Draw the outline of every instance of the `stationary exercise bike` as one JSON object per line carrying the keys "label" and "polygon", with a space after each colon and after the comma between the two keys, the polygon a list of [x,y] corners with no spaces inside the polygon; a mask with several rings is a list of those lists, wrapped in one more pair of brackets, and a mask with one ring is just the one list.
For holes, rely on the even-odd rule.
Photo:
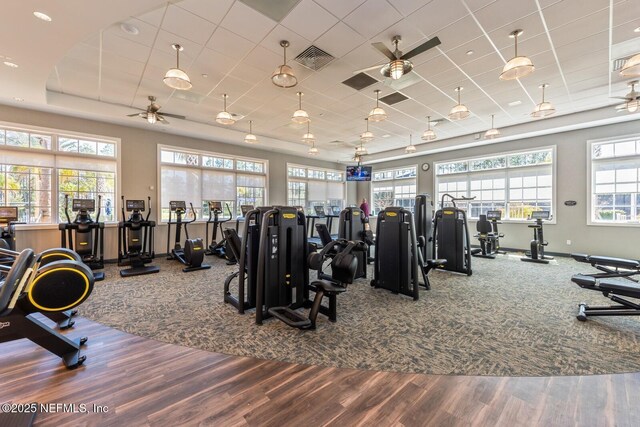
{"label": "stationary exercise bike", "polygon": [[479,239],[480,248],[472,250],[472,255],[478,257],[491,259],[495,259],[497,254],[506,254],[506,252],[499,250],[500,246],[499,239],[505,236],[501,233],[500,233],[498,229],[499,220],[501,219],[501,211],[497,210],[487,211],[486,215],[480,215],[476,227],[477,234],[473,236]]}
{"label": "stationary exercise bike", "polygon": [[[185,265],[182,272],[188,272],[211,268],[211,266],[203,263],[205,252],[204,244],[202,238],[190,239],[189,237],[187,225],[195,221],[197,217],[192,202],[190,205],[193,217],[189,222],[182,219],[186,212],[186,205],[185,201],[170,201],[170,208],[168,225],[167,248],[168,260],[173,259],[178,261]],[[174,248],[170,250],[171,232],[171,225],[176,225]],[[180,244],[182,228],[183,226],[186,238],[184,248]],[[173,212],[177,218],[173,222],[171,216]]]}
{"label": "stationary exercise bike", "polygon": [[[229,204],[225,204],[228,214],[228,218],[220,218],[220,216],[223,212],[221,201],[208,201],[209,212],[209,216],[205,226],[205,233],[208,238],[209,234],[209,225],[213,224],[211,237],[211,241],[205,251],[205,255],[214,255],[227,260],[229,265],[234,265],[237,261],[233,254],[228,247],[226,238],[223,229],[223,224],[231,220],[232,216],[231,209]],[[218,229],[220,232],[221,240],[217,241],[218,235]]]}
{"label": "stationary exercise bike", "polygon": [[[119,274],[123,277],[150,274],[159,272],[159,267],[145,264],[152,262],[155,255],[154,250],[154,235],[155,221],[150,221],[151,208],[150,203],[151,197],[148,197],[149,209],[145,218],[142,213],[145,211],[145,204],[144,200],[125,200],[122,195],[122,221],[118,225],[119,232],[118,237],[118,266],[130,266],[130,268],[121,270]],[[125,211],[125,204],[127,212],[131,212],[129,218],[126,218]]]}
{"label": "stationary exercise bike", "polygon": [[549,260],[553,260],[554,258],[550,256],[546,256],[544,253],[544,248],[549,244],[544,240],[543,233],[543,221],[551,219],[550,211],[546,210],[532,212],[530,219],[534,219],[536,223],[527,226],[533,229],[533,239],[530,243],[530,251],[526,252],[524,257],[521,257],[521,261],[548,264]]}
{"label": "stationary exercise bike", "polygon": [[[72,222],[69,213],[69,195],[65,193],[65,215],[67,219],[67,223],[60,223],[59,228],[61,235],[61,247],[73,250],[81,257],[83,262],[93,270],[104,269],[104,262],[103,258],[104,250],[104,241],[103,237],[104,229],[104,222],[99,222],[101,210],[101,195],[98,196],[98,208],[95,221],[91,218],[90,212],[95,211],[95,199],[72,199],[72,211],[77,213],[76,217]],[[94,277],[96,281],[104,280],[104,272],[94,272]]]}

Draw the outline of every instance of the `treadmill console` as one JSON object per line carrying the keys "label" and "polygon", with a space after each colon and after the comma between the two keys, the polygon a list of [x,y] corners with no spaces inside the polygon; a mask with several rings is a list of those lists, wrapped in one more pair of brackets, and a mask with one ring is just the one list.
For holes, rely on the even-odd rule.
{"label": "treadmill console", "polygon": [[210,211],[215,212],[215,211],[222,212],[222,203],[219,201],[208,201],[208,206]]}
{"label": "treadmill console", "polygon": [[169,202],[170,206],[170,210],[174,212],[178,210],[186,211],[186,202],[184,201],[171,201]]}
{"label": "treadmill console", "polygon": [[339,215],[341,211],[341,210],[339,206],[332,206],[331,205],[330,210],[333,215]]}
{"label": "treadmill console", "polygon": [[247,213],[255,208],[254,207],[253,205],[240,205],[242,217],[246,217]]}
{"label": "treadmill console", "polygon": [[538,219],[545,220],[549,220],[550,218],[550,211],[546,210],[542,210],[540,211],[533,211],[531,215],[531,219],[538,220]]}
{"label": "treadmill console", "polygon": [[315,207],[314,205],[314,209],[317,216],[323,218],[321,217],[325,217],[325,213],[324,208],[325,207],[316,205]]}
{"label": "treadmill console", "polygon": [[486,216],[487,220],[493,220],[493,219],[497,220],[501,220],[501,211],[499,210],[489,210],[491,211],[487,211]]}
{"label": "treadmill console", "polygon": [[12,222],[16,222],[18,219],[18,207],[2,206],[0,209],[0,223],[5,224]]}
{"label": "treadmill console", "polygon": [[95,199],[75,199],[75,197],[72,201],[72,210],[73,212],[84,211],[93,212],[95,209]]}
{"label": "treadmill console", "polygon": [[145,210],[145,204],[144,200],[126,200],[126,211],[128,212],[137,211],[141,212]]}

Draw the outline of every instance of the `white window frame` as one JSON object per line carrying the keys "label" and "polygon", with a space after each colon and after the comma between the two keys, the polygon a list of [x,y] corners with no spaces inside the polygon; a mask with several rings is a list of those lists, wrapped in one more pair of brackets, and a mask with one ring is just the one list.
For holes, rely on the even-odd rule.
{"label": "white window frame", "polygon": [[[114,221],[105,221],[108,228],[117,226],[119,219],[118,214],[120,206],[121,182],[121,139],[114,137],[67,130],[0,121],[0,128],[4,130],[12,130],[47,135],[51,135],[51,150],[9,146],[5,143],[0,145],[0,149],[20,153],[34,153],[42,155],[51,155],[54,159],[54,164],[57,156],[113,161],[116,165],[115,172],[115,178],[113,208],[115,214]],[[75,138],[94,141],[111,143],[115,145],[115,155],[112,157],[59,150],[59,137]],[[59,169],[55,164],[52,168],[51,183],[51,223],[30,223],[17,225],[17,229],[39,230],[52,229],[58,229],[60,213],[58,208],[59,188],[58,178],[59,174]]]}
{"label": "white window frame", "polygon": [[[289,183],[290,181],[306,183],[305,196],[305,204],[302,206],[306,213],[311,214],[315,214],[315,212],[311,212],[311,208],[307,206],[309,202],[308,196],[309,192],[309,181],[333,183],[341,183],[343,187],[342,209],[344,209],[347,205],[346,171],[316,166],[304,165],[293,163],[286,163],[286,203],[289,204]],[[289,176],[289,168],[305,169],[305,177],[293,176]],[[318,171],[324,173],[324,178],[317,178],[309,177],[309,171]],[[342,177],[341,181],[327,178],[328,173],[339,173]]]}
{"label": "white window frame", "polygon": [[[533,147],[522,150],[516,150],[493,153],[489,153],[478,156],[473,156],[439,161],[433,163],[433,184],[434,206],[439,206],[440,199],[434,199],[439,197],[438,184],[438,177],[437,173],[438,165],[442,164],[458,162],[466,162],[474,160],[496,157],[538,152],[547,150],[551,150],[552,154],[552,161],[551,165],[552,171],[552,176],[551,219],[544,223],[551,224],[557,224],[557,218],[557,145],[551,145],[549,146]],[[507,167],[496,169],[488,169],[480,172],[489,172],[493,170],[498,171],[534,167],[539,167],[540,165],[521,166],[509,168],[507,163]],[[512,219],[503,218],[500,222],[511,223],[527,223],[531,220],[525,219]],[[505,184],[505,208],[508,209],[508,175]],[[446,174],[440,176],[449,176],[474,174],[474,172],[468,170],[464,172]],[[477,218],[472,218],[468,216],[468,220],[474,222],[478,220]]]}
{"label": "white window frame", "polygon": [[[586,148],[587,152],[586,159],[586,178],[588,183],[586,187],[586,200],[587,198],[586,208],[587,226],[606,227],[640,227],[640,220],[633,222],[605,222],[595,221],[593,218],[594,199],[593,201],[594,188],[593,161],[592,155],[593,153],[593,145],[604,143],[614,143],[621,142],[636,141],[636,144],[640,143],[640,134],[631,134],[615,137],[604,138],[589,140],[586,141]],[[623,160],[636,158],[640,159],[640,154],[630,156],[605,158],[601,160],[619,159]]]}
{"label": "white window frame", "polygon": [[[162,219],[162,178],[161,169],[162,165],[173,165],[177,167],[191,168],[201,170],[214,170],[231,172],[237,175],[253,175],[265,177],[264,198],[265,205],[269,206],[269,161],[266,159],[255,158],[244,156],[240,156],[176,146],[157,144],[157,165],[158,169],[157,178],[157,202],[156,204],[158,223],[166,225],[167,221]],[[193,154],[200,156],[218,157],[233,160],[233,169],[227,168],[219,168],[203,166],[199,163],[197,166],[185,164],[171,163],[163,163],[161,159],[162,150]],[[264,173],[241,170],[237,170],[237,161],[255,162],[264,164]],[[202,213],[195,223],[203,223],[207,220]],[[236,182],[236,192],[235,201],[236,205],[238,200],[237,191],[237,179]],[[203,208],[200,206],[194,206],[197,212]],[[188,207],[189,200],[185,200]],[[239,206],[234,207],[238,210]]]}
{"label": "white window frame", "polygon": [[[418,183],[419,169],[417,164],[413,165],[406,165],[392,168],[388,168],[372,171],[370,191],[369,206],[371,212],[375,212],[376,216],[379,213],[374,206],[374,183],[385,183],[392,188],[394,202],[396,198],[395,190],[396,182],[414,179],[416,188],[416,195],[419,194],[418,189]],[[396,178],[396,172],[409,169],[415,168],[415,177],[405,178]],[[393,178],[376,180],[375,178],[376,174],[381,173],[383,174],[391,171]]]}

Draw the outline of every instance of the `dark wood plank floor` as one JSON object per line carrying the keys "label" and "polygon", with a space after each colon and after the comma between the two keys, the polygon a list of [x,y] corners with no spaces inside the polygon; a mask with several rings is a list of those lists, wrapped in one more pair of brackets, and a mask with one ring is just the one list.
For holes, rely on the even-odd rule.
{"label": "dark wood plank floor", "polygon": [[234,426],[246,425],[281,426],[347,425],[406,426],[428,425],[439,426],[517,426],[521,425],[560,426],[568,425],[591,426],[640,426],[640,373],[605,376],[513,378],[416,375],[328,368],[222,355],[158,342],[126,334],[83,319],[78,319],[76,328],[67,334],[74,336],[88,335],[90,339],[85,352],[88,358],[85,366],[75,371],[67,371],[56,357],[24,340],[0,344],[0,403],[67,403],[108,406],[108,413],[39,413],[35,425],[48,426],[106,425],[111,426],[196,426],[201,425]]}

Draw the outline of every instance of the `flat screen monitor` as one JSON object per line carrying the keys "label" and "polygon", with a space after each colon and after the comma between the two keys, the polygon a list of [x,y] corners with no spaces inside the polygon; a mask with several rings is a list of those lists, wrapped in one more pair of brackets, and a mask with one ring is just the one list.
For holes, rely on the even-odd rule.
{"label": "flat screen monitor", "polygon": [[219,201],[208,201],[208,204],[209,210],[213,211],[217,211],[221,212],[222,210],[222,203]]}
{"label": "flat screen monitor", "polygon": [[186,211],[186,202],[184,201],[171,201],[169,202],[170,206],[170,210],[174,212],[178,210]]}
{"label": "flat screen monitor", "polygon": [[6,223],[13,222],[17,221],[18,217],[18,207],[3,206],[1,207],[0,208],[0,223]]}
{"label": "flat screen monitor", "polygon": [[372,168],[371,166],[347,166],[346,171],[346,181],[371,181]]}
{"label": "flat screen monitor", "polygon": [[542,210],[540,211],[533,211],[531,215],[531,219],[536,219],[549,220],[550,218],[550,211],[546,210]]}
{"label": "flat screen monitor", "polygon": [[499,220],[501,219],[501,211],[499,210],[488,210],[486,214],[487,219],[490,220],[494,219]]}
{"label": "flat screen monitor", "polygon": [[324,217],[325,215],[324,207],[319,205],[315,205],[314,208],[315,214],[320,217]]}
{"label": "flat screen monitor", "polygon": [[339,215],[341,211],[341,210],[339,206],[332,206],[331,205],[330,210],[333,215]]}
{"label": "flat screen monitor", "polygon": [[75,199],[75,197],[72,201],[72,211],[76,212],[77,211],[83,210],[91,212],[95,210],[95,199]]}
{"label": "flat screen monitor", "polygon": [[126,200],[126,209],[128,212],[137,211],[144,211],[145,209],[145,204],[144,200]]}

